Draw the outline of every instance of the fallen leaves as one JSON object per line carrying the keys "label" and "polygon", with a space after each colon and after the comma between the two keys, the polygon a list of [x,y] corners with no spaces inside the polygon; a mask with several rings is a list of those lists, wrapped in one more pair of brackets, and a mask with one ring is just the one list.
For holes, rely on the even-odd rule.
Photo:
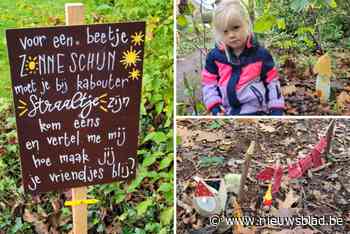
{"label": "fallen leaves", "polygon": [[185,127],[179,126],[176,131],[177,137],[178,135],[181,139],[181,145],[183,145],[185,147],[191,146],[193,145],[193,141],[191,137],[192,137],[193,133],[190,131]]}
{"label": "fallen leaves", "polygon": [[[322,134],[329,124],[329,120],[282,120],[284,121],[256,120],[253,125],[250,121],[236,123],[236,120],[222,122],[213,132],[211,121],[182,120],[177,123],[178,127],[186,126],[187,130],[194,132],[220,133],[221,139],[214,141],[202,142],[197,140],[197,135],[192,134],[192,141],[198,148],[178,146],[178,156],[184,159],[176,165],[181,168],[185,165],[191,164],[188,170],[178,172],[177,182],[178,190],[177,200],[181,201],[177,207],[178,233],[215,233],[219,233],[212,230],[208,232],[209,223],[208,218],[198,215],[193,209],[191,198],[194,192],[194,188],[189,181],[194,174],[204,178],[225,178],[227,191],[233,192],[228,184],[237,184],[238,179],[233,178],[234,183],[229,181],[230,174],[242,174],[244,154],[251,139],[258,139],[261,150],[256,152],[253,156],[251,167],[249,171],[242,201],[242,215],[247,216],[268,216],[287,217],[304,215],[305,216],[316,216],[326,213],[334,216],[338,215],[337,210],[342,210],[350,206],[345,202],[346,196],[334,195],[337,193],[341,194],[341,188],[337,180],[349,178],[350,174],[347,170],[350,161],[339,163],[333,163],[333,167],[327,167],[319,171],[313,172],[312,178],[305,176],[297,180],[290,180],[286,178],[279,192],[273,195],[273,202],[269,211],[262,208],[262,199],[266,190],[266,183],[257,181],[254,176],[262,169],[275,164],[277,158],[280,158],[282,165],[287,166],[287,158],[295,162],[300,151],[302,156],[309,153],[313,145],[317,144],[316,139]],[[345,154],[347,148],[343,144],[350,143],[350,138],[344,130],[350,126],[349,121],[337,120],[335,134],[331,150],[332,155]],[[308,227],[294,227],[286,225],[274,227],[267,225],[257,228],[260,233],[270,234],[281,233],[318,233]],[[222,164],[199,168],[199,161],[204,157],[217,157],[218,153],[224,159]],[[254,233],[252,226],[243,226],[243,233]],[[225,217],[233,217],[233,209],[231,205],[226,211]],[[316,227],[327,234],[327,230],[335,234],[335,229],[323,227]],[[221,146],[226,140],[231,147],[223,150]],[[228,197],[232,202],[233,193],[228,193]],[[287,167],[283,172],[287,173]],[[193,164],[188,163],[190,159]],[[236,185],[232,187],[240,187]]]}
{"label": "fallen leaves", "polygon": [[177,135],[182,138],[181,139],[181,143],[182,145],[187,147],[191,147],[195,145],[195,142],[215,142],[223,140],[223,133],[219,131],[211,132],[206,132],[199,130],[189,130],[188,128],[179,126],[177,130]]}
{"label": "fallen leaves", "polygon": [[[281,85],[282,93],[285,99],[286,106],[285,111],[285,115],[349,115],[350,111],[350,107],[349,103],[344,102],[341,96],[337,102],[337,98],[343,91],[350,92],[350,66],[349,49],[343,50],[333,49],[330,53],[320,57],[320,58],[310,55],[298,55],[301,58],[295,59],[297,55],[289,55],[286,60],[282,59],[280,63],[281,65],[279,72],[282,78],[281,81]],[[329,77],[335,77],[331,83],[331,94],[329,99],[326,103],[325,101],[328,95],[328,88],[326,92],[315,89],[316,85],[316,74],[309,69],[312,64],[316,73],[320,76]],[[319,103],[322,99],[323,103]]]}
{"label": "fallen leaves", "polygon": [[276,130],[273,126],[269,125],[267,125],[260,123],[259,126],[260,129],[264,132],[272,133],[276,131]]}
{"label": "fallen leaves", "polygon": [[336,99],[337,107],[341,110],[345,109],[346,105],[350,103],[350,96],[347,92],[343,91],[342,91]]}
{"label": "fallen leaves", "polygon": [[278,209],[272,207],[272,214],[277,217],[292,217],[292,216],[297,214],[297,212],[301,209],[297,208],[292,208],[293,204],[294,204],[301,198],[293,191],[295,190],[290,189],[286,196],[285,200],[281,201],[282,200],[277,199],[278,203]]}
{"label": "fallen leaves", "polygon": [[284,201],[280,201],[278,202],[279,204],[279,208],[291,208],[293,204],[299,200],[301,198],[293,191],[295,190],[290,190],[286,195],[286,197]]}
{"label": "fallen leaves", "polygon": [[282,92],[283,96],[288,96],[297,92],[297,89],[295,85],[293,84],[291,85],[289,85],[282,87]]}
{"label": "fallen leaves", "polygon": [[312,230],[298,227],[292,230],[288,229],[284,229],[281,231],[275,232],[270,233],[272,234],[311,234],[318,233]]}
{"label": "fallen leaves", "polygon": [[35,231],[39,234],[45,234],[49,233],[49,227],[47,223],[46,225],[43,221],[42,217],[35,213],[33,213],[27,209],[25,209],[23,216],[24,221],[31,223],[32,223],[35,228]]}

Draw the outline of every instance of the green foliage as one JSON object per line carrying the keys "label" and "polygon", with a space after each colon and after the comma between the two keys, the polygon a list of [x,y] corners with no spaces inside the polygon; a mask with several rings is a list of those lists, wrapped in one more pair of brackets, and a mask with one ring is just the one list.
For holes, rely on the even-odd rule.
{"label": "green foliage", "polygon": [[277,25],[277,20],[275,16],[269,14],[265,14],[260,17],[259,18],[255,23],[254,28],[254,32],[259,33],[263,33],[269,31],[273,28],[274,25]]}
{"label": "green foliage", "polygon": [[217,166],[225,164],[224,163],[224,159],[225,161],[224,157],[221,157],[207,156],[205,157],[201,157],[200,161],[199,162],[200,167],[204,167]]}
{"label": "green foliage", "polygon": [[173,216],[173,212],[174,208],[173,207],[169,207],[162,211],[162,212],[160,216],[160,220],[162,224],[166,225],[170,224],[171,221]]}
{"label": "green foliage", "polygon": [[144,201],[138,204],[136,208],[137,214],[139,216],[143,216],[147,210],[148,208],[149,207],[153,205],[154,203],[154,202],[152,198],[149,198]]}
{"label": "green foliage", "polygon": [[224,124],[220,122],[221,121],[215,120],[210,124],[209,128],[212,129],[217,129],[219,128]]}
{"label": "green foliage", "polygon": [[[146,20],[146,33],[144,69],[142,96],[138,157],[139,165],[136,177],[130,183],[122,182],[93,186],[89,187],[88,197],[99,199],[100,203],[89,206],[89,231],[95,233],[103,233],[108,225],[112,225],[122,227],[122,233],[172,233],[173,195],[173,182],[174,169],[173,164],[173,133],[172,129],[173,115],[173,7],[170,1],[152,0],[146,1],[138,0],[84,0],[86,24]],[[0,73],[0,95],[5,98],[0,98],[0,229],[7,233],[35,233],[35,225],[24,220],[22,215],[15,216],[13,206],[20,201],[20,207],[36,214],[44,213],[53,215],[53,210],[50,204],[55,198],[64,196],[60,193],[48,193],[35,198],[40,200],[39,204],[35,204],[32,196],[26,195],[21,187],[21,176],[14,114],[12,110],[9,69],[4,29],[11,28],[64,25],[64,3],[72,2],[67,0],[48,1],[30,0],[15,1],[5,0],[0,2]],[[60,219],[57,229],[61,233],[68,233],[72,227],[70,208],[63,208],[59,209]],[[41,216],[43,222],[51,222]]]}
{"label": "green foliage", "polygon": [[[345,13],[349,11],[341,4],[338,5],[335,0],[291,0],[276,1],[278,0],[268,1],[260,0],[256,10],[258,14],[254,27],[255,32],[262,34],[266,37],[273,39],[271,43],[281,48],[288,49],[296,49],[302,52],[309,52],[313,50],[318,46],[327,47],[332,46],[336,46],[339,41],[343,38],[344,32],[348,30],[349,26],[345,27],[344,23],[346,19]],[[283,32],[288,35],[283,37]]]}
{"label": "green foliage", "polygon": [[180,27],[184,27],[188,25],[188,23],[187,19],[184,15],[180,15],[178,16],[176,21],[178,26]]}

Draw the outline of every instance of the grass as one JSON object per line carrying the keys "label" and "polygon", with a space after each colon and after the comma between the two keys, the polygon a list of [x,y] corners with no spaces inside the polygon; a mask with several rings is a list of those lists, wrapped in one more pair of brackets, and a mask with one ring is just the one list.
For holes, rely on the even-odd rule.
{"label": "grass", "polygon": [[[138,154],[139,167],[137,177],[128,183],[122,182],[90,186],[88,195],[102,202],[89,207],[89,233],[105,233],[104,229],[115,227],[111,233],[138,233],[142,234],[155,233],[173,233],[173,177],[174,173],[173,160],[173,133],[172,129],[173,117],[173,73],[172,69],[173,61],[173,27],[172,2],[157,0],[80,0],[85,6],[85,24],[136,21],[142,20],[147,22],[146,31],[150,35],[146,37],[140,127]],[[24,194],[21,184],[21,179],[18,143],[13,143],[13,139],[16,134],[14,114],[10,104],[12,97],[10,73],[5,36],[5,30],[9,28],[25,28],[64,25],[64,4],[73,0],[57,0],[53,1],[45,0],[0,0],[0,7],[0,215],[0,230],[6,233],[39,233],[34,231],[46,224],[60,233],[68,233],[72,225],[70,209],[62,206],[64,200],[68,199],[62,192],[46,193],[34,199],[31,195]],[[47,216],[41,214],[52,214],[53,208],[52,203],[58,199],[61,209],[57,210],[59,220],[53,220],[51,215]],[[23,211],[31,212],[32,216],[24,216]],[[33,217],[38,217],[32,222]]]}
{"label": "grass", "polygon": [[[5,31],[10,28],[18,28],[39,27],[59,25],[65,25],[64,12],[65,12],[64,7],[65,3],[75,2],[71,0],[57,0],[53,1],[43,0],[23,0],[19,1],[15,0],[1,0],[0,3],[0,76],[0,97],[8,99],[12,99],[11,81],[10,74],[10,68],[8,58]],[[110,13],[103,16],[103,19],[107,22],[111,22],[111,20],[116,20],[118,16],[117,12],[113,12],[111,8],[104,4],[102,0],[80,0],[85,6],[86,23],[93,23],[101,19],[99,17],[101,13]]]}

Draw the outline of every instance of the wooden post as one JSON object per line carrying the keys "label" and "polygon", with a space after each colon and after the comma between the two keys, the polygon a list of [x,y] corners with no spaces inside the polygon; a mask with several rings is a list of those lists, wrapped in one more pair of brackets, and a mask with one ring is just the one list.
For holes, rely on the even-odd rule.
{"label": "wooden post", "polygon": [[[73,234],[87,234],[87,204],[81,204],[80,205],[72,206],[73,220]],[[66,25],[79,25],[84,24],[84,5],[81,3],[70,3],[65,5],[65,9]],[[77,188],[72,188],[72,201],[79,200],[86,200],[87,194],[87,187],[81,187]]]}
{"label": "wooden post", "polygon": [[244,187],[246,180],[248,172],[250,166],[250,162],[255,150],[255,141],[252,141],[249,146],[247,150],[245,155],[245,159],[243,171],[240,182],[240,187],[238,197],[238,204],[241,205],[242,203],[242,199],[244,191]]}
{"label": "wooden post", "polygon": [[66,21],[66,25],[80,25],[84,24],[84,5],[81,3],[67,3],[69,4],[65,4],[65,11]]}
{"label": "wooden post", "polygon": [[335,120],[333,119],[330,123],[327,129],[326,134],[327,145],[324,152],[327,163],[329,160],[329,153],[331,146],[331,142],[334,134]]}
{"label": "wooden post", "polygon": [[[73,218],[73,234],[87,234],[87,204],[79,204],[81,205],[72,206]],[[79,200],[86,200],[87,194],[87,187],[85,186],[86,187],[72,188],[72,201]]]}

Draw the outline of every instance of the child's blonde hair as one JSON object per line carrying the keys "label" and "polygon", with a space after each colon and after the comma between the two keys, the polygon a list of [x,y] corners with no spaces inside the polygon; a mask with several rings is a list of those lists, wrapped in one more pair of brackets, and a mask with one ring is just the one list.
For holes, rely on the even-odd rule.
{"label": "child's blonde hair", "polygon": [[213,22],[215,39],[216,43],[222,42],[223,37],[223,33],[231,23],[238,19],[242,20],[245,24],[247,36],[252,33],[252,29],[250,17],[248,12],[246,8],[240,0],[221,0],[215,10],[213,18]]}

